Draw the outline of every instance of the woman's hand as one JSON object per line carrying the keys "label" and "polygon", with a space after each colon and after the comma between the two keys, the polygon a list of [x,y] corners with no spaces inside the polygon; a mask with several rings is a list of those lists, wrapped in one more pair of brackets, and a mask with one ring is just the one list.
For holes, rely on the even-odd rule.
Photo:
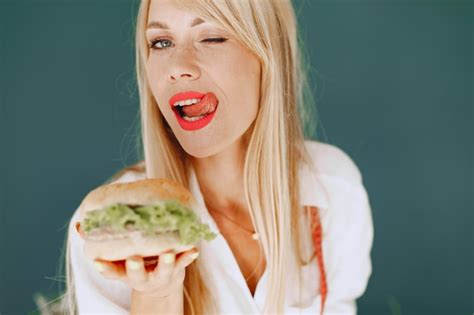
{"label": "woman's hand", "polygon": [[138,294],[152,298],[163,298],[176,292],[177,290],[182,289],[185,276],[185,268],[193,262],[197,257],[199,253],[197,248],[194,247],[190,250],[177,254],[170,252],[163,253],[158,256],[145,257],[137,256],[130,257],[125,260],[115,261],[109,261],[97,259],[94,262],[99,272],[105,277],[109,279],[117,279],[122,281],[135,290]]}
{"label": "woman's hand", "polygon": [[[185,268],[193,262],[198,257],[199,253],[197,248],[193,246],[190,250],[176,254],[171,251],[162,253],[158,256],[143,257],[139,256],[130,257],[125,260],[111,261],[96,259],[94,263],[98,271],[105,277],[109,279],[117,279],[122,281],[132,288],[136,294],[146,297],[165,297],[183,288],[183,284],[185,276]],[[75,227],[80,237],[85,241],[85,235],[80,227],[80,223],[76,222]]]}

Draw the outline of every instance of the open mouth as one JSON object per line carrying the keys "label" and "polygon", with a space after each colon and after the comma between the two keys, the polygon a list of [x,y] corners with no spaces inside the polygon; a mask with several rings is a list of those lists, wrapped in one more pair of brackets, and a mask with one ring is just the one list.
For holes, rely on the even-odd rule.
{"label": "open mouth", "polygon": [[192,103],[188,105],[177,105],[172,108],[179,116],[181,118],[188,122],[193,122],[203,118],[213,113],[217,109],[218,101],[215,97],[205,97],[198,99],[197,103]]}
{"label": "open mouth", "polygon": [[198,103],[190,105],[177,106],[173,106],[172,110],[174,112],[180,126],[185,130],[195,130],[203,128],[211,122],[216,113],[219,103],[215,95],[211,94],[206,94],[206,96],[200,99]]}

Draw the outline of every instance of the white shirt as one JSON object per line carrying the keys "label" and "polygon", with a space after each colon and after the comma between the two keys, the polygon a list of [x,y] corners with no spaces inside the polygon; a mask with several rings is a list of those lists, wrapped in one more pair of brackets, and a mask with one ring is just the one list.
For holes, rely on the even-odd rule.
{"label": "white shirt", "polygon": [[[315,169],[304,166],[300,171],[300,196],[302,205],[313,205],[320,209],[320,220],[322,228],[322,250],[327,287],[324,314],[331,315],[348,315],[357,314],[356,300],[365,292],[367,284],[372,272],[371,253],[373,238],[373,226],[372,215],[368,196],[363,184],[361,173],[350,157],[336,146],[307,139],[305,143],[315,165]],[[190,168],[190,189],[199,204],[198,212],[203,223],[207,223],[218,236],[213,241],[201,241],[200,259],[204,262],[204,278],[213,295],[219,303],[220,314],[259,314],[263,308],[267,287],[268,275],[266,270],[257,284],[254,297],[251,293],[229,246],[212,217],[207,211],[194,170]],[[119,280],[112,280],[104,277],[93,267],[93,263],[83,255],[83,241],[77,233],[74,223],[79,221],[79,213],[76,209],[69,226],[69,242],[76,297],[79,314],[129,314],[131,298],[131,288]],[[302,267],[302,279],[313,279],[306,282],[302,291],[303,301],[301,305],[294,305],[296,288],[288,288],[285,300],[285,314],[320,314],[321,301],[319,268],[314,258],[313,263]],[[130,171],[114,182],[128,182],[145,178],[145,174]],[[289,280],[289,286],[298,283]]]}

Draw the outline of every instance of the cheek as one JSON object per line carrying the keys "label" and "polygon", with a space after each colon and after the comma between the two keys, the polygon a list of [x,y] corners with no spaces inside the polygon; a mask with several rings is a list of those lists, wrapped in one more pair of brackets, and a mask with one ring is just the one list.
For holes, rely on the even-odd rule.
{"label": "cheek", "polygon": [[216,86],[220,87],[225,94],[225,97],[232,103],[242,104],[247,107],[251,105],[258,100],[260,85],[260,64],[256,56],[247,52],[241,48],[236,50],[229,50],[227,54],[213,60],[208,63],[210,69],[212,69],[212,76]]}
{"label": "cheek", "polygon": [[160,67],[158,62],[157,62],[156,58],[150,57],[145,65],[145,67],[147,78],[150,83],[150,88],[154,89],[159,84],[158,80],[160,79],[160,70],[159,72]]}
{"label": "cheek", "polygon": [[163,74],[159,70],[159,65],[156,59],[150,58],[145,65],[145,69],[148,83],[149,83],[149,87],[154,97],[159,105],[161,112],[163,110],[164,100],[160,98],[160,95],[163,95],[163,84],[162,80],[164,79]]}

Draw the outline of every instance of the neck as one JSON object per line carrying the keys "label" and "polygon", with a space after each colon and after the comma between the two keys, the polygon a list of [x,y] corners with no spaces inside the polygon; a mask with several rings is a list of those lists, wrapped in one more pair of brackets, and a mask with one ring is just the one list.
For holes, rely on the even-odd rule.
{"label": "neck", "polygon": [[245,147],[241,141],[236,141],[220,152],[211,156],[203,158],[191,158],[191,162],[205,202],[210,212],[214,210],[225,213],[230,217],[236,218],[248,212],[244,195],[243,182],[243,171]]}

